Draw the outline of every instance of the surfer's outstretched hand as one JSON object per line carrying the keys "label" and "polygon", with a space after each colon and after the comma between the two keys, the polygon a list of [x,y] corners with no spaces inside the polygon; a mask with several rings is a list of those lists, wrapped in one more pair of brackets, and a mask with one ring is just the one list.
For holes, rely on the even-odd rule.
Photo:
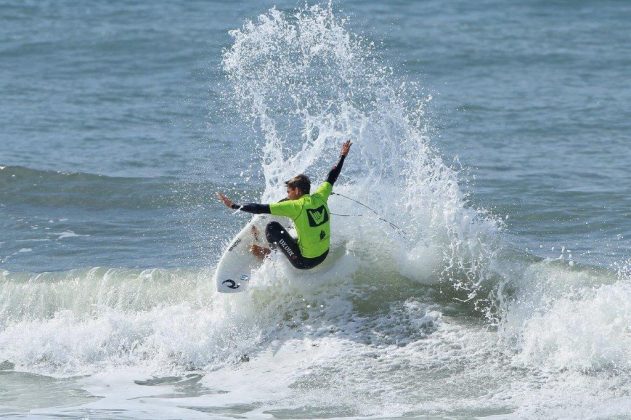
{"label": "surfer's outstretched hand", "polygon": [[232,208],[233,203],[232,200],[231,200],[222,193],[221,192],[217,192],[216,194],[220,201],[222,201],[228,208]]}
{"label": "surfer's outstretched hand", "polygon": [[347,140],[347,141],[343,143],[341,151],[341,156],[347,156],[350,150],[352,144],[351,140]]}

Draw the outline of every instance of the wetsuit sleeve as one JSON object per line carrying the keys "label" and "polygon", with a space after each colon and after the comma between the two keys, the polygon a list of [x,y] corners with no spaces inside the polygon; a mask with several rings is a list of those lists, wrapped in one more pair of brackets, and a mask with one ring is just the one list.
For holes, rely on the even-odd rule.
{"label": "wetsuit sleeve", "polygon": [[300,214],[302,210],[302,204],[297,200],[287,200],[276,203],[269,204],[272,215],[284,216],[289,217],[293,220],[297,218]]}
{"label": "wetsuit sleeve", "polygon": [[233,209],[255,214],[271,214],[270,205],[266,204],[249,203],[242,205],[234,204],[230,207]]}
{"label": "wetsuit sleeve", "polygon": [[328,175],[326,181],[332,185],[335,183],[341,171],[345,157],[344,155],[340,156],[339,160],[336,164],[331,170]]}

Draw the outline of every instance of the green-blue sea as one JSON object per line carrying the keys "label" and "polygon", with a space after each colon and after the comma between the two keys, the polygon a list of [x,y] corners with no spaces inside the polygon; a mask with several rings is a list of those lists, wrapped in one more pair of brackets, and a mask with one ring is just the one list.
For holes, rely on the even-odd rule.
{"label": "green-blue sea", "polygon": [[[631,3],[623,0],[481,1],[448,0],[232,1],[175,0],[86,2],[38,0],[1,0],[0,5],[0,417],[120,419],[503,418],[631,419],[631,87]],[[223,251],[251,216],[226,209],[214,196],[220,190],[239,203],[279,201],[285,194],[284,181],[301,172],[321,183],[348,138],[354,143],[337,184],[330,202],[332,238],[328,269],[301,273],[275,252],[254,271],[246,292],[218,294],[212,277]]]}

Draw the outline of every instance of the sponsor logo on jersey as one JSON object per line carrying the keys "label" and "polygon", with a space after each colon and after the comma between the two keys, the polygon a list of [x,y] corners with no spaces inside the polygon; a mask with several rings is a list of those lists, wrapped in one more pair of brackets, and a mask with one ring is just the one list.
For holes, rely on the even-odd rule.
{"label": "sponsor logo on jersey", "polygon": [[325,223],[329,220],[329,216],[325,206],[324,205],[314,209],[307,209],[307,214],[310,227],[316,227],[321,225]]}

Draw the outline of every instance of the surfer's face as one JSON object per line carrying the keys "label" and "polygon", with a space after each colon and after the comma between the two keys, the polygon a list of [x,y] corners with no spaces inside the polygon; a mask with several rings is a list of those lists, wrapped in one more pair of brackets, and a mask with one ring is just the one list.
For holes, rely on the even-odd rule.
{"label": "surfer's face", "polygon": [[301,190],[297,187],[292,188],[288,186],[287,189],[287,195],[288,199],[292,200],[300,198],[302,195],[302,194]]}

